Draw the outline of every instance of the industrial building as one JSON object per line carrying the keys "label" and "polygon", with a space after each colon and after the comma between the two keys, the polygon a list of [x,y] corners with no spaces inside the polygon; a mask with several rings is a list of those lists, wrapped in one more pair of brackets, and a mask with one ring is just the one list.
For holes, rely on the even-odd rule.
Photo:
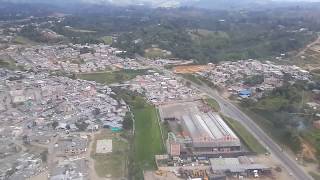
{"label": "industrial building", "polygon": [[202,112],[198,112],[196,113],[191,113],[184,115],[180,118],[180,122],[182,129],[181,133],[169,133],[167,144],[167,149],[169,154],[173,156],[185,155],[210,156],[216,156],[228,154],[241,152],[241,143],[239,138],[235,134],[222,119],[219,115],[213,112],[204,113]]}
{"label": "industrial building", "polygon": [[261,164],[259,164],[254,162],[249,158],[245,156],[240,156],[236,158],[214,158],[210,159],[211,168],[214,173],[226,173],[227,175],[238,176],[250,177],[251,176],[258,177],[261,175],[267,175],[271,174],[271,168],[268,166]]}

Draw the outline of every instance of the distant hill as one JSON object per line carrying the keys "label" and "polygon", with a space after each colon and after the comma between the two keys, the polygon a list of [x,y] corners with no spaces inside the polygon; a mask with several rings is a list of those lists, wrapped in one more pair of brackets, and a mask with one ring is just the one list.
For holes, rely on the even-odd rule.
{"label": "distant hill", "polygon": [[277,7],[297,5],[308,2],[320,2],[320,0],[49,0],[4,0],[0,0],[0,2],[21,3],[31,3],[52,4],[62,6],[64,5],[81,4],[107,5],[126,6],[132,5],[137,6],[162,7],[168,7],[166,8],[175,7],[186,7],[184,6],[211,9],[243,9],[265,7]]}

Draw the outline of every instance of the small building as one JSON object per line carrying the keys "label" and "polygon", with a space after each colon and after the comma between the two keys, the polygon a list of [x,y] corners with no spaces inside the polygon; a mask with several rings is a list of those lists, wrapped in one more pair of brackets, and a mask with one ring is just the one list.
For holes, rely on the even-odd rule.
{"label": "small building", "polygon": [[248,176],[253,176],[255,172],[259,172],[258,173],[263,175],[272,173],[271,172],[271,168],[265,165],[252,162],[248,157],[244,156],[240,156],[237,158],[211,158],[210,160],[211,168],[214,173],[224,173],[231,176],[237,175]]}
{"label": "small building", "polygon": [[315,121],[313,123],[313,127],[317,129],[320,129],[320,120]]}
{"label": "small building", "polygon": [[252,94],[252,92],[250,90],[247,89],[239,91],[239,93],[238,93],[241,98],[247,98],[251,96]]}

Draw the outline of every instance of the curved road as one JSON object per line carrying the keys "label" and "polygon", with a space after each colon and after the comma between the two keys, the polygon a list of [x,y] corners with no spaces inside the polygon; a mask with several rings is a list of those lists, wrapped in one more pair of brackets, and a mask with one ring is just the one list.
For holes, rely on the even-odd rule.
{"label": "curved road", "polygon": [[201,86],[191,82],[192,85],[201,91],[207,94],[218,102],[221,108],[221,112],[225,115],[237,120],[243,124],[257,139],[260,143],[264,145],[273,156],[276,157],[295,179],[300,180],[312,180],[313,178],[300,167],[295,160],[292,159],[286,152],[282,151],[281,147],[268,136],[254,121],[235,106],[231,103],[222,97],[214,90],[207,86],[203,85]]}

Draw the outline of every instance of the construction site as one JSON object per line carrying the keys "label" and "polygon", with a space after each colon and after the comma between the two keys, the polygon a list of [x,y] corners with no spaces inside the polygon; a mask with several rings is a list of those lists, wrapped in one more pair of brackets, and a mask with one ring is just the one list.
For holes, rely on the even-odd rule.
{"label": "construction site", "polygon": [[181,74],[192,74],[200,72],[206,71],[212,68],[214,66],[206,65],[184,65],[182,66],[175,66],[173,70],[174,73]]}

